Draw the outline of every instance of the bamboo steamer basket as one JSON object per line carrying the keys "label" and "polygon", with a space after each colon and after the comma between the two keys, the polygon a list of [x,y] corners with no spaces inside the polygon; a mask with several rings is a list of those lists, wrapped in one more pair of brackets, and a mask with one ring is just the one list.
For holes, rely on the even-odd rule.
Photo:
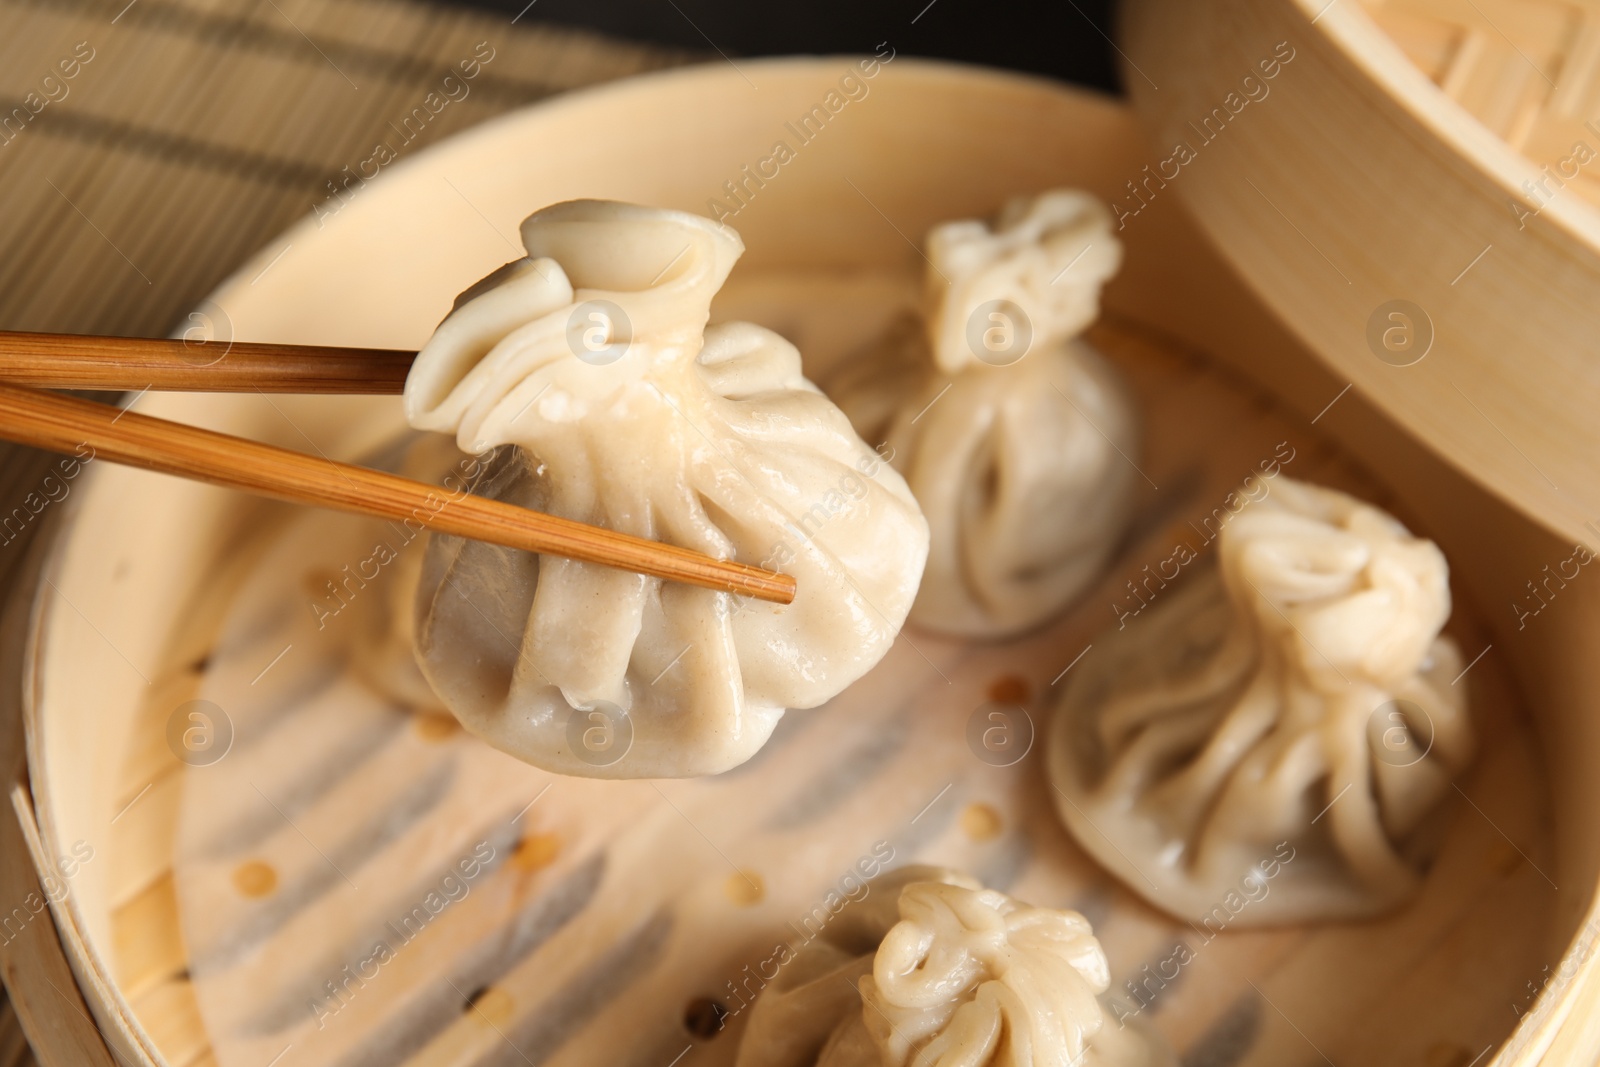
{"label": "bamboo steamer basket", "polygon": [[[1390,418],[1469,469],[1497,494],[1574,540],[1592,536],[1600,495],[1592,459],[1600,450],[1600,380],[1592,362],[1600,316],[1600,214],[1593,201],[1600,166],[1600,26],[1593,4],[1462,0],[1271,0],[1130,0],[1122,12],[1127,84],[1158,152],[1142,163],[1156,167],[1182,141],[1198,156],[1170,181],[1124,191],[1123,201],[1136,208],[1142,197],[1175,196],[1266,303],[1346,381],[1365,391]],[[1368,332],[1393,326],[1431,336],[1431,350],[1409,366],[1375,358]],[[1259,102],[1249,101],[1245,85],[1283,42],[1294,54]],[[1387,318],[1394,301],[1407,301],[1406,324]]]}
{"label": "bamboo steamer basket", "polygon": [[[1172,993],[1158,1018],[1198,1063],[1323,1062],[1322,1046],[1360,1062],[1579,1064],[1600,1056],[1592,955],[1600,880],[1600,780],[1600,675],[1582,653],[1600,624],[1600,589],[1577,579],[1525,634],[1502,606],[1572,547],[1567,513],[1506,492],[1488,467],[1358,380],[1292,316],[1273,317],[1170,197],[1155,200],[1124,233],[1128,265],[1107,293],[1108,322],[1093,338],[1130,376],[1150,423],[1145,471],[1153,484],[1195,478],[1202,503],[1249,469],[1260,442],[1291,434],[1306,456],[1293,473],[1362,491],[1440,542],[1451,561],[1461,629],[1476,699],[1497,714],[1448,848],[1419,905],[1389,922],[1232,935],[1209,951],[1215,972]],[[227,591],[296,580],[253,534],[301,521],[286,509],[173,479],[93,465],[81,474],[26,595],[11,599],[3,635],[10,808],[0,820],[4,899],[22,899],[81,842],[94,845],[49,911],[0,947],[6,982],[44,1064],[287,1062],[309,1046],[304,1018],[288,1041],[222,1025],[229,1004],[200,985],[216,961],[196,939],[247,905],[184,910],[185,888],[214,875],[246,896],[282,885],[223,840],[216,871],[181,870],[176,859],[184,768],[164,742],[169,718],[217,668]],[[680,954],[685,970],[715,962],[810,899],[781,879],[742,868],[687,887],[659,927],[632,913],[682,872],[612,823],[645,823],[677,850],[738,848],[664,819],[765,818],[765,794],[854,752],[879,752],[867,816],[924,825],[923,845],[987,871],[1024,871],[1024,884],[1074,886],[1072,903],[1090,912],[1122,978],[1187,934],[1099,874],[1056,826],[1039,770],[995,776],[960,749],[961,724],[992,678],[1038,694],[1109,619],[1100,600],[1006,649],[974,649],[920,635],[834,705],[809,713],[752,776],[660,790],[646,783],[547,783],[582,795],[541,801],[537,773],[496,763],[423,718],[392,765],[324,769],[321,788],[353,805],[318,822],[276,828],[367,886],[406,874],[404,850],[373,872],[329,842],[360,823],[360,797],[449,749],[482,777],[412,818],[428,832],[475,817],[470,789],[516,784],[510,856],[502,871],[536,893],[604,868],[580,863],[584,841],[617,868],[642,854],[661,869],[610,898],[600,874],[588,908],[616,909],[609,926],[580,912],[487,987],[455,989],[468,1004],[416,1045],[376,1063],[623,1062],[561,1043],[570,1031],[613,1053],[682,1011],[693,990],[609,945]],[[325,230],[309,221],[243,269],[209,303],[240,339],[417,346],[460,289],[517,252],[508,236],[531,207],[576,196],[616,197],[699,211],[833,87],[850,61],[815,59],[718,65],[637,79],[518,113],[418,155],[344,206]],[[803,351],[841,354],[855,338],[832,315],[803,320],[783,295],[797,278],[840,303],[893,304],[922,269],[911,241],[937,220],[988,213],[1013,194],[1072,183],[1114,200],[1150,157],[1134,114],[1108,100],[1037,80],[899,59],[871,81],[872,90],[731,219],[748,243],[742,281],[720,308],[799,335]],[[343,458],[359,457],[399,425],[392,399],[145,395],[139,410]],[[815,802],[806,833],[752,832],[751,855],[789,874],[838,857],[800,857],[861,812]],[[914,710],[922,749],[845,749],[850,729]],[[707,1041],[662,1035],[659,1062],[728,1063],[736,1033]],[[438,941],[385,981],[422,985],[459,961]],[[345,1009],[374,1036],[408,1026],[407,1010],[383,1015],[373,994]],[[328,874],[324,896],[271,918],[285,928],[335,906],[343,888]],[[217,767],[278,792],[245,745]],[[338,719],[296,740],[306,757],[337,741]],[[1177,514],[1161,514],[1139,536],[1147,559]],[[444,917],[457,941],[476,936],[466,904]],[[592,970],[637,976],[596,994]],[[942,814],[937,783],[948,772],[957,806]],[[465,900],[494,900],[490,880]],[[699,915],[690,944],[670,944]]]}

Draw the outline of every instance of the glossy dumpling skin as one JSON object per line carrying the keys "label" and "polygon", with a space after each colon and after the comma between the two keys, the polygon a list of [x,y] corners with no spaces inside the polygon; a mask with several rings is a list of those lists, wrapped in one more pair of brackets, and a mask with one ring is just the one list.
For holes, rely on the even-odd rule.
{"label": "glossy dumpling skin", "polygon": [[1101,1000],[1109,984],[1108,961],[1084,918],[1075,912],[1031,907],[951,870],[918,866],[892,871],[870,882],[868,895],[848,906],[812,940],[798,947],[755,1003],[736,1060],[737,1067],[1093,1067],[1175,1067],[1177,1060],[1160,1036],[1141,1025],[1120,1026]]}
{"label": "glossy dumpling skin", "polygon": [[1098,638],[1062,697],[1050,731],[1048,756],[1058,810],[1080,844],[1135,891],[1173,914],[1210,928],[1370,916],[1398,906],[1417,890],[1456,776],[1473,755],[1474,739],[1457,646],[1439,633],[1451,610],[1446,560],[1433,542],[1413,536],[1388,514],[1345,494],[1281,477],[1220,530],[1217,567],[1192,575],[1125,627]]}
{"label": "glossy dumpling skin", "polygon": [[[496,448],[475,491],[553,514],[784,571],[797,577],[797,600],[783,607],[613,569],[444,537],[431,539],[419,588],[416,646],[424,675],[469,730],[512,755],[553,771],[597,778],[710,775],[737,766],[759,749],[786,708],[810,708],[831,698],[878,662],[905,619],[924,565],[928,528],[903,480],[856,436],[841,412],[801,375],[799,352],[775,333],[741,322],[706,329],[710,301],[743,249],[736,233],[697,216],[601,201],[575,201],[535,213],[521,227],[527,255],[467,291],[419,355],[406,386],[407,416],[415,428],[454,433],[461,448],[476,454]],[[589,750],[592,723],[602,743]]]}
{"label": "glossy dumpling skin", "polygon": [[1036,626],[1060,611],[1096,577],[1115,548],[1128,520],[1135,487],[1139,432],[1134,404],[1124,384],[1093,348],[1076,336],[1098,316],[1100,286],[1120,266],[1121,252],[1104,205],[1084,193],[1060,190],[1011,202],[991,227],[975,220],[937,226],[928,237],[925,305],[853,358],[827,382],[828,390],[869,444],[880,445],[905,476],[931,524],[932,540],[927,573],[910,618],[920,627],[968,636],[999,638]]}

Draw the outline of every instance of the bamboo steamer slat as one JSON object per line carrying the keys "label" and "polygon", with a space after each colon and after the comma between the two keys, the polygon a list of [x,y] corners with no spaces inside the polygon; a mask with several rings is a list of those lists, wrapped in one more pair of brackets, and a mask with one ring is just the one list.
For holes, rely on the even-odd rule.
{"label": "bamboo steamer slat", "polygon": [[[1583,1021],[1590,969],[1544,996],[1514,1032],[1477,990],[1517,988],[1581,937],[1600,883],[1600,785],[1587,769],[1600,752],[1600,679],[1577,653],[1600,628],[1600,593],[1576,581],[1525,643],[1495,606],[1562,552],[1561,540],[1440,460],[1329,370],[1248,295],[1167,198],[1128,229],[1128,268],[1108,295],[1114,321],[1097,334],[1165,428],[1151,436],[1154,455],[1172,457],[1212,441],[1201,498],[1219,489],[1267,431],[1282,424],[1312,442],[1299,474],[1358,486],[1439,540],[1452,560],[1464,637],[1488,651],[1477,699],[1495,709],[1492,754],[1465,784],[1494,817],[1458,822],[1459,840],[1418,917],[1370,928],[1314,928],[1219,939],[1208,979],[1175,992],[1168,1010],[1185,1048],[1216,1037],[1251,980],[1262,981],[1285,1016],[1257,1003],[1253,1022],[1263,1046],[1312,1059],[1290,1017],[1325,1028],[1366,991],[1411,998],[1405,1013],[1371,1010],[1353,1048],[1465,1064],[1480,1050],[1419,1033],[1415,1024],[1511,1033],[1496,1063],[1586,1063],[1600,1046]],[[127,1062],[213,1063],[184,932],[205,933],[182,909],[183,885],[223,883],[249,851],[223,852],[214,869],[172,866],[184,769],[158,739],[171,708],[238,667],[209,661],[232,592],[255,583],[290,515],[215,490],[108,467],[85,472],[39,595],[27,696],[29,768],[41,850],[55,858],[81,839],[105,843],[54,912],[63,936],[24,960],[30,973],[71,965],[92,1012]],[[503,120],[415,159],[350,203],[323,238],[309,224],[291,236],[294,249],[253,287],[264,257],[217,294],[242,338],[407,347],[420,343],[456,291],[514,253],[507,236],[531,205],[579,195],[617,196],[695,210],[769,147],[774,131],[836,84],[843,60],[722,65],[601,90]],[[1008,195],[1070,182],[1111,198],[1148,156],[1130,114],[1106,102],[1039,82],[902,60],[883,72],[864,101],[734,219],[751,249],[740,271],[751,282],[720,305],[796,334],[807,352],[836,358],[853,341],[835,316],[801,316],[781,296],[786,274],[813,275],[818,295],[864,309],[904,294],[921,263],[903,237],[944,218],[989,212]],[[1041,849],[1025,876],[1037,888],[1079,886],[1121,974],[1160,954],[1171,925],[1129,900],[1065,845],[1037,782],[971,779],[972,794]],[[140,410],[349,459],[399,426],[393,403],[354,399],[146,396]],[[542,950],[508,969],[479,1006],[513,1032],[531,1017],[524,1001],[557,994],[599,945],[652,945],[634,907],[649,894],[611,891]],[[915,638],[937,664],[967,663],[966,686],[1024,663],[1037,690],[1110,618],[1102,607],[1077,613],[1006,652]],[[928,671],[918,653],[904,647],[832,712],[795,713],[797,736],[762,771],[774,784],[826,761],[832,749],[803,725],[855,723],[845,711],[906,699],[908,671]],[[570,784],[605,802],[613,817],[661,828],[685,855],[705,844],[641,783]],[[514,1059],[470,1010],[415,1052],[416,1064]],[[688,928],[718,930],[729,890],[692,872],[673,913]],[[494,913],[464,904],[402,978],[426,990],[431,965]],[[802,890],[770,881],[772,899],[726,921],[728,943],[765,937]],[[780,868],[787,852],[825,846],[817,861],[831,870],[842,836],[752,836],[751,861]],[[895,786],[968,759],[954,739],[875,785],[878,806],[907,802]],[[383,754],[393,779],[469,744],[457,736],[430,750],[407,733]],[[665,787],[693,817],[708,821],[729,781]],[[585,1034],[623,1047],[634,1019],[614,1000],[586,1022]],[[938,829],[943,854],[995,859],[969,822]],[[269,790],[294,783],[296,767],[244,757],[230,766]],[[550,862],[524,835],[521,870],[535,888],[581,869]],[[1446,963],[1472,933],[1499,953],[1466,981]],[[85,1017],[41,1002],[32,1017],[93,1048]],[[678,1005],[677,968],[643,974],[642,1004]],[[383,777],[352,768],[348,810],[380,802]],[[707,936],[680,970],[715,975],[725,946]],[[1125,564],[1155,559],[1166,528],[1145,528]],[[1502,831],[1528,847],[1560,892],[1505,849]],[[619,834],[618,865],[650,858],[649,841]],[[288,923],[336,913],[342,889],[335,889]],[[1553,796],[1545,801],[1531,731],[1536,731]],[[729,1034],[695,1061],[726,1062]],[[526,768],[489,769],[509,781],[538,781]],[[934,685],[925,713],[953,707]],[[460,823],[463,809],[441,804],[438,818]],[[759,814],[736,807],[730,833]],[[1340,453],[1362,459],[1377,479],[1353,469]],[[356,1000],[350,1020],[377,1006]],[[338,836],[331,813],[315,824]],[[660,166],[635,165],[656,150]],[[293,854],[274,861],[292,875]]]}
{"label": "bamboo steamer slat", "polygon": [[1555,179],[1592,203],[1600,203],[1600,167],[1579,163],[1572,153],[1576,144],[1600,148],[1600,8],[1580,0],[1539,0],[1523,4],[1451,2],[1435,0],[1361,0],[1376,22],[1426,75],[1481,122],[1534,163],[1555,172]]}
{"label": "bamboo steamer slat", "polygon": [[[1594,371],[1594,342],[1600,323],[1600,209],[1569,187],[1546,198],[1523,189],[1543,177],[1539,167],[1461,105],[1465,103],[1517,138],[1572,121],[1567,110],[1593,98],[1587,70],[1549,86],[1530,64],[1555,64],[1561,55],[1588,62],[1593,19],[1586,5],[1391,3],[1396,30],[1435,72],[1448,77],[1454,52],[1425,40],[1445,15],[1477,23],[1470,39],[1497,50],[1496,62],[1456,60],[1458,103],[1432,82],[1360,4],[1343,0],[1130,0],[1123,10],[1121,39],[1129,61],[1126,81],[1156,149],[1145,162],[1154,167],[1184,141],[1197,156],[1150,195],[1177,198],[1261,297],[1340,377],[1362,389],[1391,418],[1537,520],[1577,541],[1600,510],[1600,480],[1593,478],[1592,457],[1600,451],[1600,376]],[[1393,366],[1376,357],[1367,340],[1370,322],[1393,300],[1411,301],[1431,318],[1432,351],[1413,366]],[[1247,100],[1245,82],[1283,41],[1295,54],[1256,103]],[[1496,110],[1509,83],[1520,100]],[[1125,188],[1121,201],[1138,207],[1134,192]],[[1600,135],[1588,133],[1588,144],[1600,152]],[[1211,114],[1213,137],[1199,125]]]}

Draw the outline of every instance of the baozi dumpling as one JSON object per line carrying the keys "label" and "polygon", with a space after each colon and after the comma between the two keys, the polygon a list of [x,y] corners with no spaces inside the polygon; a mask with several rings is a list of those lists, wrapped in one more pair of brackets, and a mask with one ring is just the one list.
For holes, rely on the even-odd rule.
{"label": "baozi dumpling", "polygon": [[1074,912],[1031,907],[947,869],[918,866],[894,870],[871,881],[867,895],[845,907],[817,936],[791,952],[777,976],[755,1001],[735,1064],[742,1067],[1176,1067],[1176,1058],[1158,1034],[1140,1024],[1116,1023],[1102,998],[1109,985],[1108,962],[1086,919]]}
{"label": "baozi dumpling", "polygon": [[1413,536],[1388,514],[1344,494],[1281,477],[1220,530],[1217,567],[1186,579],[1146,615],[1094,642],[1094,651],[1074,672],[1051,727],[1048,758],[1059,811],[1080,844],[1150,902],[1213,931],[1225,926],[1367,916],[1397,906],[1416,890],[1453,777],[1470,762],[1474,741],[1455,644],[1439,635],[1451,609],[1446,560],[1433,542]]}
{"label": "baozi dumpling", "polygon": [[795,347],[768,330],[740,322],[706,328],[710,302],[743,249],[735,232],[694,215],[601,201],[575,201],[540,210],[521,225],[527,255],[467,291],[419,354],[405,388],[406,415],[416,428],[454,433],[461,448],[475,454],[499,447],[474,491],[541,511],[783,571],[797,578],[797,599],[782,607],[601,566],[436,535],[428,546],[418,603],[417,646],[423,674],[468,729],[497,747],[550,771],[595,777],[660,777],[717,774],[746,760],[763,744],[786,708],[813,707],[831,698],[879,662],[904,622],[925,562],[928,528],[903,480],[857,437],[842,413],[803,377]]}
{"label": "baozi dumpling", "polygon": [[993,228],[974,220],[936,226],[928,237],[924,315],[905,317],[882,339],[850,359],[827,383],[829,392],[869,444],[887,443],[892,463],[905,475],[933,531],[927,572],[910,617],[920,627],[969,636],[999,637],[1031,628],[1058,612],[1097,576],[1121,538],[1131,510],[1139,432],[1133,401],[1115,373],[1078,335],[1096,318],[1101,285],[1120,267],[1121,251],[1105,207],[1086,193],[1060,190],[1009,202]]}

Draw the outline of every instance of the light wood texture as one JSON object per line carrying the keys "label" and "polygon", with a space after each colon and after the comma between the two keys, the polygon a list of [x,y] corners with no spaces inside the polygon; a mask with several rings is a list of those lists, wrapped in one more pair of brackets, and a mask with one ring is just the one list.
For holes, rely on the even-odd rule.
{"label": "light wood texture", "polygon": [[0,385],[0,438],[81,458],[86,446],[94,458],[193,479],[276,499],[412,523],[429,530],[534,552],[576,559],[783,604],[794,601],[795,579],[748,565],[475,496],[465,492],[445,493],[426,483],[85,401],[15,386]]}
{"label": "light wood texture", "polygon": [[[1534,969],[1548,851],[1533,747],[1495,666],[1473,681],[1489,757],[1462,784],[1495,821],[1460,803],[1449,846],[1422,901],[1381,923],[1229,936],[1211,943],[1148,908],[1083,858],[1053,821],[1036,760],[991,769],[973,758],[963,737],[969,717],[1001,679],[1021,680],[1028,710],[1042,727],[1058,673],[1107,624],[1125,579],[1158,558],[1279,440],[1297,449],[1284,473],[1381,494],[1302,421],[1181,351],[1124,327],[1094,333],[1139,394],[1153,431],[1140,464],[1167,493],[1145,492],[1136,535],[1078,609],[1028,638],[994,647],[909,634],[881,669],[823,710],[794,713],[758,769],[691,783],[595,783],[555,777],[515,764],[457,731],[396,712],[348,678],[346,631],[320,631],[307,613],[281,611],[287,586],[358,551],[369,535],[308,513],[260,533],[264,553],[250,568],[216,575],[203,595],[228,606],[208,625],[204,667],[178,656],[144,701],[142,733],[162,731],[176,690],[227,707],[239,747],[214,769],[157,769],[131,753],[118,793],[145,807],[170,778],[185,783],[166,843],[117,822],[118,851],[165,847],[170,870],[154,884],[115,886],[116,969],[134,1009],[172,1062],[185,1062],[207,1037],[221,1064],[265,1062],[290,1044],[301,1062],[489,1063],[523,1054],[537,1064],[664,1063],[690,1044],[680,1017],[695,995],[724,997],[745,964],[764,957],[877,839],[892,843],[899,862],[948,862],[977,870],[1026,899],[1059,901],[1092,913],[1122,983],[1164,959],[1180,939],[1199,950],[1194,972],[1158,1000],[1157,1020],[1190,1052],[1209,1043],[1235,1013],[1250,1017],[1250,1040],[1229,1063],[1275,1065],[1315,1056],[1309,1041],[1342,1062],[1419,1063],[1441,1042],[1476,1052],[1515,1021],[1436,991],[1395,1013],[1376,1005],[1404,1001],[1418,969],[1449,967],[1433,946],[1462,943],[1502,966],[1475,968],[1472,981],[1510,1000],[1520,973]],[[386,929],[482,841],[496,849],[496,863],[371,978],[341,977],[345,949],[396,938]],[[727,1033],[695,1046],[697,1063],[729,1063],[742,1019]],[[335,777],[300,758],[312,737],[341,756]],[[298,655],[265,679],[252,684],[263,662],[287,645]],[[240,880],[243,871],[271,871],[271,888]],[[1456,639],[1481,646],[1482,638],[1461,618]],[[321,983],[345,983],[333,1000]]]}
{"label": "light wood texture", "polygon": [[[48,910],[36,914],[35,905],[46,898],[28,841],[38,837],[31,804],[19,782],[25,772],[20,686],[8,685],[0,694],[0,764],[7,787],[0,811],[0,900],[8,901],[6,919],[13,919],[0,936],[0,968],[10,999],[0,1010],[0,1051],[16,1055],[18,1067],[30,1063],[27,1046],[17,1050],[12,1028],[22,1031],[45,1064],[85,1064],[91,1067],[113,1067],[115,1062],[95,1025]],[[6,679],[20,679],[30,612],[27,600],[17,596],[0,608],[0,672]],[[37,579],[40,553],[6,563],[22,570],[21,585],[29,588]],[[19,928],[9,911],[20,905],[29,917]]]}
{"label": "light wood texture", "polygon": [[[1593,970],[1544,992],[1521,1020],[1509,1006],[1569,952],[1587,961],[1585,925],[1600,879],[1599,675],[1585,651],[1600,628],[1600,587],[1577,581],[1523,633],[1505,605],[1542,566],[1572,550],[1421,446],[1256,305],[1166,197],[1126,229],[1127,265],[1106,299],[1136,329],[1101,331],[1152,412],[1150,507],[1120,559],[1078,612],[1011,646],[970,647],[909,633],[882,668],[823,710],[795,713],[757,765],[701,783],[590,783],[548,779],[424,721],[409,722],[338,674],[339,640],[294,611],[295,566],[363,545],[361,521],[311,514],[133,470],[91,469],[39,600],[28,727],[41,842],[56,855],[80,839],[105,843],[109,861],[77,875],[62,938],[80,968],[126,981],[90,994],[103,1023],[151,1027],[199,1065],[265,1044],[264,1006],[351,1053],[390,1063],[395,1040],[418,1062],[614,1062],[647,1045],[649,1064],[726,1062],[737,1029],[700,1045],[682,1034],[685,999],[720,992],[811,909],[883,824],[899,827],[900,857],[955,861],[1027,898],[1084,908],[1106,939],[1119,985],[1188,936],[1104,879],[1057,828],[1032,761],[995,773],[970,759],[961,730],[994,682],[1019,674],[1035,701],[1113,615],[1107,603],[1142,566],[1165,557],[1174,525],[1238,478],[1285,430],[1359,453],[1379,479],[1311,446],[1287,472],[1362,488],[1440,542],[1452,562],[1463,646],[1485,650],[1468,679],[1484,705],[1488,738],[1425,899],[1386,923],[1219,937],[1154,1014],[1194,1063],[1444,1063],[1517,1063],[1590,1063],[1599,1049],[1582,1018]],[[619,196],[697,211],[839,80],[841,60],[726,64],[609,91],[515,118],[426,156],[353,202],[326,233],[302,226],[276,267],[265,254],[216,296],[243,336],[416,347],[461,288],[506,258],[508,235],[532,204],[579,195]],[[940,219],[991,212],[1006,196],[1071,182],[1113,199],[1149,156],[1131,115],[1114,105],[1038,82],[899,59],[734,220],[750,249],[716,315],[751,309],[823,363],[860,342],[869,307],[924,267],[906,240]],[[409,904],[458,845],[490,836],[505,860],[318,1031],[296,984],[250,988],[230,930],[270,955],[253,965],[318,986],[341,931],[393,917],[372,902]],[[148,395],[139,410],[346,458],[402,428],[393,407],[359,397]],[[240,718],[239,748],[207,778],[178,762],[160,738],[177,705],[211,693]],[[1298,415],[1144,328],[1183,335],[1287,402]],[[212,964],[186,976],[169,941],[117,934],[123,918],[184,931],[186,961]],[[205,791],[243,772],[271,799],[207,805]],[[272,864],[276,891],[244,899],[233,874],[252,860]],[[182,989],[186,980],[215,1049],[197,1052]],[[837,298],[819,322],[773,296]],[[213,850],[179,850],[185,827],[211,821]],[[427,246],[439,252],[419,267],[376,250]],[[478,210],[434,194],[448,176]],[[312,732],[329,762],[305,759]],[[362,836],[385,813],[395,832]]]}
{"label": "light wood texture", "polygon": [[41,388],[140,392],[147,389],[167,391],[359,394],[399,395],[416,353],[390,350],[286,345],[223,341],[14,332],[0,332],[0,382]]}
{"label": "light wood texture", "polygon": [[[155,1052],[137,1023],[106,1009],[113,987],[101,970],[84,964],[83,946],[76,940],[74,927],[60,920],[73,907],[69,897],[48,898],[45,878],[58,869],[58,858],[45,850],[26,788],[20,785],[12,787],[10,798],[15,825],[20,832],[21,854],[31,858],[33,872],[42,874],[32,895],[22,898],[27,908],[49,899],[47,907],[64,937],[65,961],[49,951],[48,941],[54,932],[45,926],[42,912],[24,930],[33,943],[30,954],[38,963],[25,983],[19,975],[8,975],[8,988],[24,999],[21,1011],[45,1036],[32,1038],[37,1048],[59,1050],[94,1064],[150,1058]],[[100,1027],[98,1032],[79,1023],[91,1023],[91,1014]],[[43,980],[43,987],[31,984],[33,979]]]}
{"label": "light wood texture", "polygon": [[[1579,0],[1362,0],[1363,5],[1413,62],[1450,97],[1502,139],[1548,173],[1541,196],[1566,188],[1593,203],[1600,203],[1600,154],[1600,112],[1600,6]],[[1573,154],[1577,145],[1586,145],[1590,153],[1583,153]]]}
{"label": "light wood texture", "polygon": [[[1573,541],[1596,536],[1585,527],[1600,511],[1600,481],[1593,477],[1592,457],[1600,452],[1600,383],[1592,369],[1593,339],[1600,331],[1600,211],[1581,196],[1552,188],[1548,197],[1527,190],[1546,177],[1412,64],[1359,3],[1342,0],[1131,0],[1124,11],[1122,45],[1130,60],[1126,82],[1150,133],[1151,174],[1184,143],[1195,157],[1164,180],[1136,172],[1115,202],[1137,208],[1141,198],[1177,198],[1272,310],[1346,382],[1365,392],[1394,421],[1528,515]],[[1431,350],[1413,366],[1390,365],[1369,348],[1368,328],[1392,300],[1408,300],[1425,311],[1434,332]],[[1490,17],[1544,19],[1552,9],[1537,3],[1478,5]],[[1259,64],[1290,48],[1294,58],[1264,82]],[[1524,23],[1499,23],[1514,42]]]}

